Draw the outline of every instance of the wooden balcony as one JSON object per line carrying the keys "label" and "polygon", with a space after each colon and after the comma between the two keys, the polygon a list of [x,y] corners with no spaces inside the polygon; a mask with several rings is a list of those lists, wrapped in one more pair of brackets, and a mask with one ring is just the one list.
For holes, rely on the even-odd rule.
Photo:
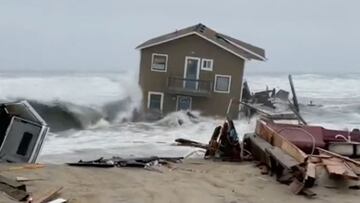
{"label": "wooden balcony", "polygon": [[175,77],[168,77],[167,84],[167,92],[173,94],[178,94],[191,96],[208,97],[211,95],[212,89],[212,85],[213,87],[212,81],[204,80],[189,79],[185,78]]}

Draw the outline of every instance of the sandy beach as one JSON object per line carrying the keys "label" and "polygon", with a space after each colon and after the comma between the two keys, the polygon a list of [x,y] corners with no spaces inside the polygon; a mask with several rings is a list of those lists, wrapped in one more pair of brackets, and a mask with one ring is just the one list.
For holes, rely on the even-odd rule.
{"label": "sandy beach", "polygon": [[[177,203],[191,202],[228,203],[248,203],[263,202],[270,203],[287,202],[298,203],[306,201],[311,201],[302,196],[294,195],[286,185],[279,184],[274,177],[260,174],[260,170],[252,162],[242,163],[231,163],[200,160],[187,160],[183,163],[174,165],[174,169],[162,168],[162,173],[135,168],[82,168],[63,165],[47,165],[43,168],[33,169],[14,169],[14,165],[0,165],[1,175],[11,178],[21,177],[41,179],[41,180],[26,182],[27,189],[35,199],[47,192],[58,187],[64,187],[59,195],[73,203],[116,203],[120,202],[135,203],[147,202],[166,203],[170,202]],[[321,187],[316,187],[312,189],[318,196],[310,202],[340,202],[344,203],[357,202],[360,191],[332,189]],[[0,202],[6,203],[13,202],[1,193]]]}

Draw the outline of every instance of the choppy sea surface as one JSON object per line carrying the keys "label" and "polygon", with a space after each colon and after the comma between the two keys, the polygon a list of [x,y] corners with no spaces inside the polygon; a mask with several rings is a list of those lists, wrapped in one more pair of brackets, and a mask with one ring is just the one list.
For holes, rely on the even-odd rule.
{"label": "choppy sea surface", "polygon": [[[24,99],[28,100],[45,119],[49,124],[52,130],[45,142],[38,161],[50,163],[61,163],[83,159],[95,159],[102,156],[108,157],[113,156],[147,156],[151,155],[168,156],[184,156],[196,149],[192,148],[171,146],[176,138],[186,138],[204,142],[208,142],[214,128],[221,124],[224,120],[207,117],[190,118],[183,112],[175,112],[156,122],[131,122],[132,111],[141,104],[141,91],[137,84],[137,75],[133,73],[120,72],[98,73],[17,73],[0,73],[0,101],[16,101]],[[311,124],[318,125],[334,129],[347,129],[360,128],[360,74],[292,74],[303,117]],[[252,91],[257,91],[272,88],[290,90],[286,73],[247,73],[245,77]],[[240,119],[234,122],[240,135],[254,131],[255,120]],[[311,100],[315,106],[308,106]],[[199,111],[193,113],[199,116]]]}

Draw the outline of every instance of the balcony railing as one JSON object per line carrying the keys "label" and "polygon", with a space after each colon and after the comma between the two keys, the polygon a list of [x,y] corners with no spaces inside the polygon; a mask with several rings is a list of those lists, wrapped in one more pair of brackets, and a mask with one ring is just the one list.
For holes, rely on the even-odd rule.
{"label": "balcony railing", "polygon": [[169,93],[180,94],[182,94],[192,96],[206,96],[204,97],[210,96],[210,95],[212,88],[212,81],[204,80],[189,79],[185,78],[175,77],[169,77],[167,83],[167,89]]}

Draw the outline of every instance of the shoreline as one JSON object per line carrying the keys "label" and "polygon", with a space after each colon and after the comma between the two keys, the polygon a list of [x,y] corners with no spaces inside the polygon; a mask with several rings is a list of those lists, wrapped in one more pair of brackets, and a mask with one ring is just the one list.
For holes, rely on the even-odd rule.
{"label": "shoreline", "polygon": [[[24,164],[0,164],[1,175],[11,178],[22,177],[39,180],[25,182],[27,189],[35,199],[48,191],[59,187],[63,187],[59,197],[66,199],[71,203],[100,202],[108,203],[115,202],[155,202],[159,203],[172,202],[200,202],[251,203],[258,202],[275,203],[289,201],[295,203],[301,203],[305,201],[309,201],[306,197],[294,195],[287,185],[283,185],[277,182],[275,178],[267,175],[261,175],[261,171],[257,168],[253,162],[232,163],[226,162],[219,162],[197,159],[187,159],[183,163],[175,164],[173,168],[161,167],[162,173],[155,171],[151,171],[140,168],[92,168],[72,167],[62,164],[48,164],[44,168],[7,170],[16,166],[20,166]],[[351,190],[331,189],[319,186],[312,189],[318,195],[310,201],[317,203],[324,202],[356,202],[360,194],[359,190]],[[0,197],[0,202],[11,202],[3,193]]]}

